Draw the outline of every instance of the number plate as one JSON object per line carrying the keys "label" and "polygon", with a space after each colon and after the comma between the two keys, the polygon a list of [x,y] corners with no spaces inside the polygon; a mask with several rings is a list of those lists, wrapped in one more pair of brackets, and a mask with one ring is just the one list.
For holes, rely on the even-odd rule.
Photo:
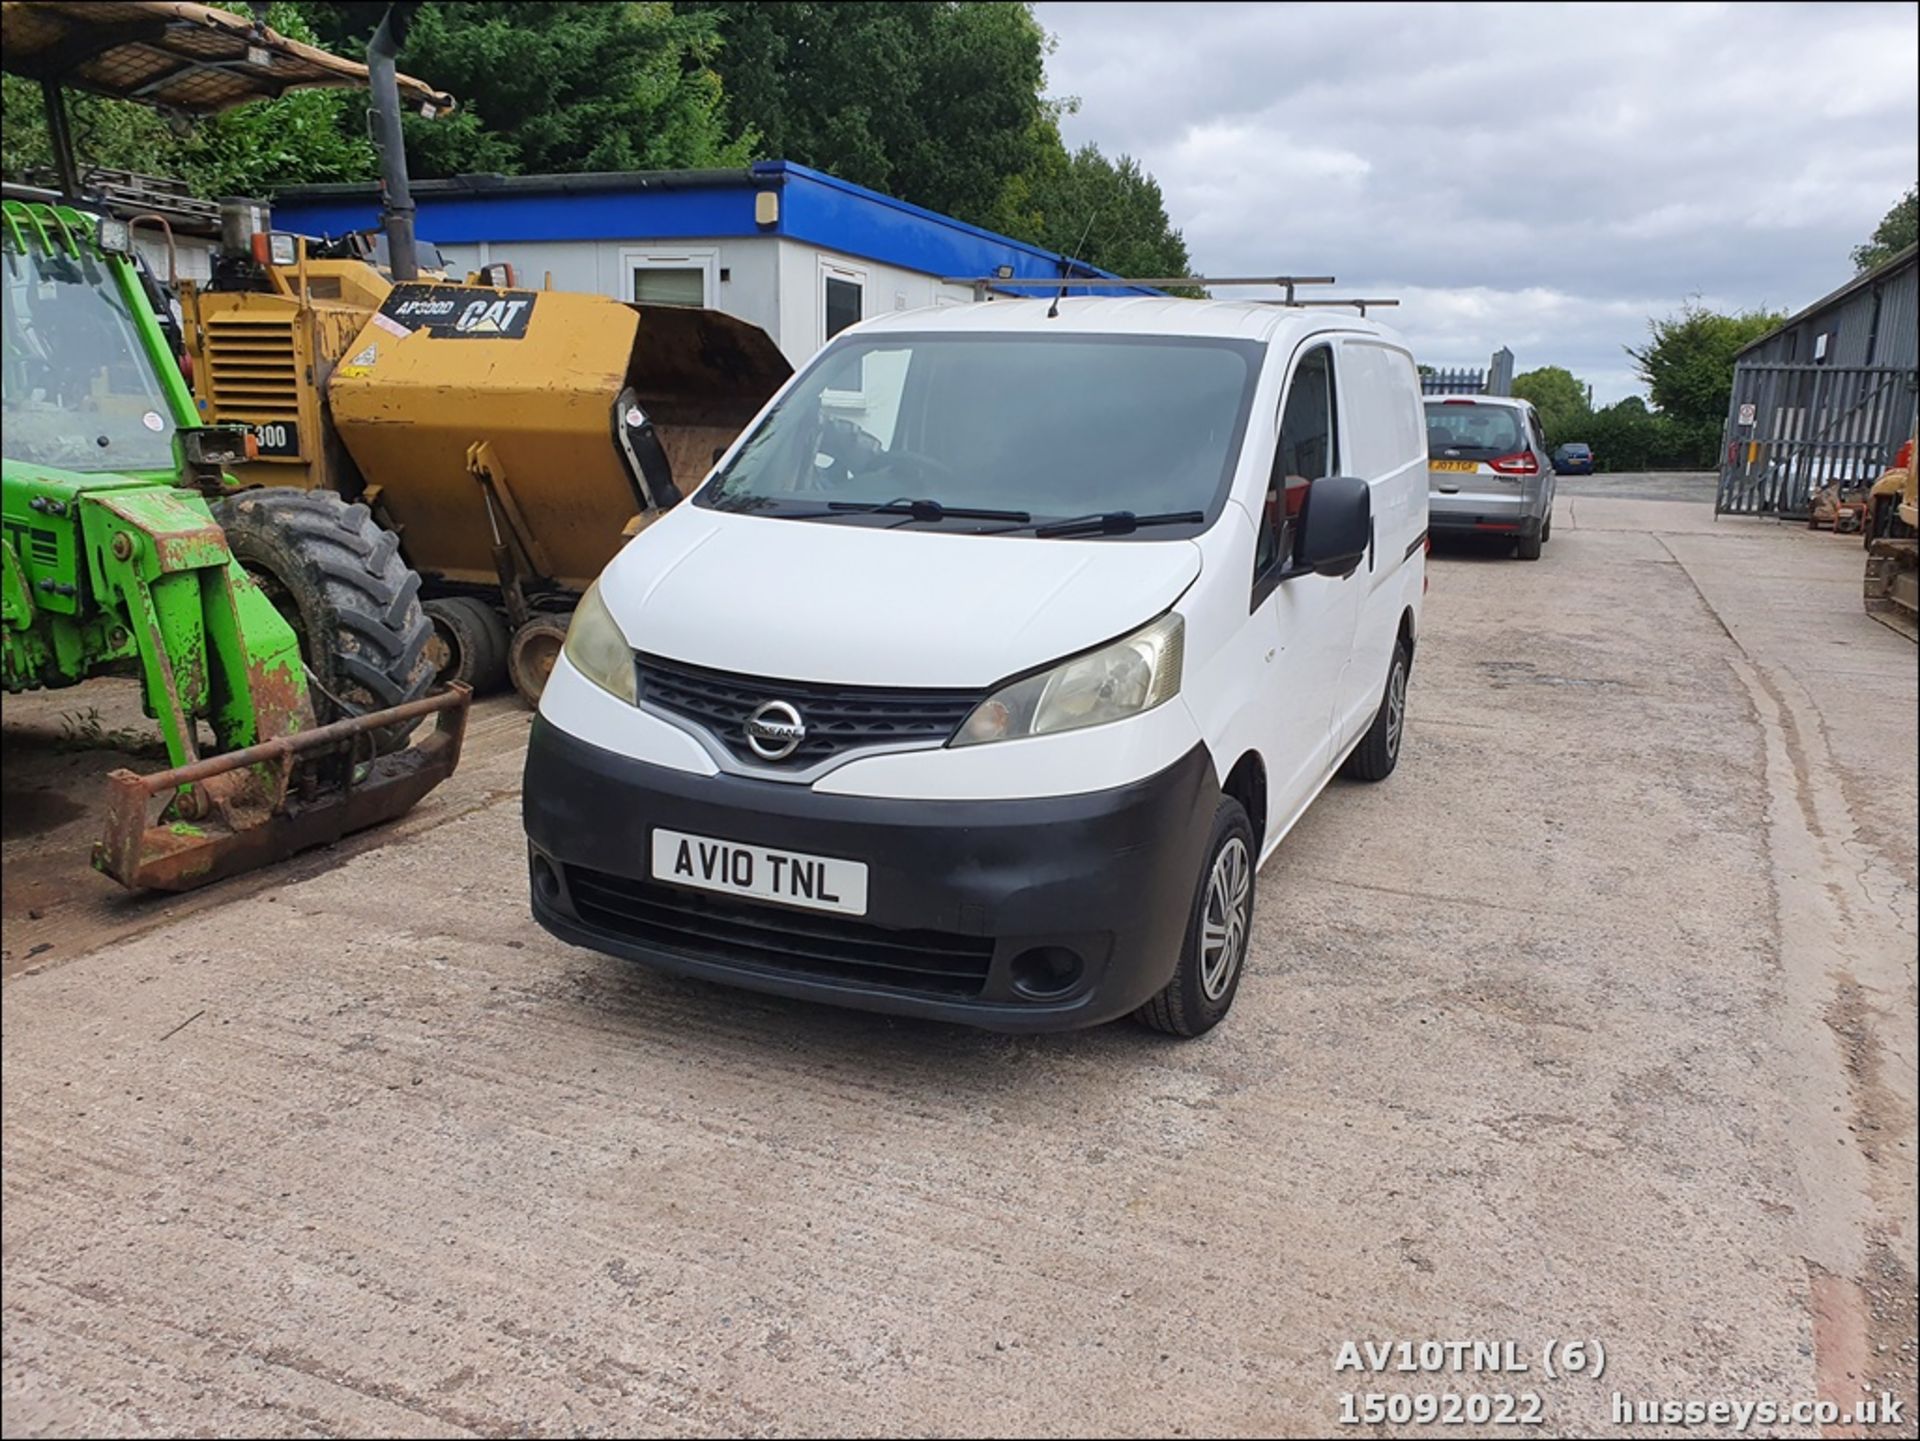
{"label": "number plate", "polygon": [[1477,461],[1445,459],[1429,461],[1429,469],[1433,471],[1473,473],[1480,469]]}
{"label": "number plate", "polygon": [[297,423],[288,420],[262,423],[248,423],[247,428],[255,439],[260,457],[297,458],[301,452]]}
{"label": "number plate", "polygon": [[868,867],[863,863],[743,844],[656,828],[652,834],[652,876],[663,882],[800,907],[857,915],[866,914]]}

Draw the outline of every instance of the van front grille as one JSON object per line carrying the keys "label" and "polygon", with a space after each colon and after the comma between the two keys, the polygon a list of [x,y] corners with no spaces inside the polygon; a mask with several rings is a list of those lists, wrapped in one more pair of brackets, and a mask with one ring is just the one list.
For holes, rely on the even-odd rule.
{"label": "van front grille", "polygon": [[895,930],[848,917],[752,903],[714,894],[621,877],[569,864],[563,871],[575,912],[585,925],[608,936],[654,946],[685,956],[747,970],[867,984],[940,997],[970,998],[979,995],[988,976],[994,947],[993,939],[927,930]]}
{"label": "van front grille", "polygon": [[642,653],[637,658],[640,700],[704,728],[744,761],[769,764],[749,748],[744,725],[753,712],[769,701],[785,701],[798,712],[807,734],[795,752],[777,764],[799,769],[857,748],[908,742],[944,744],[984,696],[981,691],[950,689],[908,689],[835,685],[745,676],[702,668]]}

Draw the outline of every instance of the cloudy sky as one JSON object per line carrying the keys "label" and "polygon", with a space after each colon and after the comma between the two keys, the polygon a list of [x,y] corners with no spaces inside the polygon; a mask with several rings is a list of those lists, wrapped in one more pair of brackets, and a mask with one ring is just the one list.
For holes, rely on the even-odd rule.
{"label": "cloudy sky", "polygon": [[1064,125],[1067,140],[1137,157],[1157,178],[1200,272],[1336,274],[1342,293],[1400,296],[1402,308],[1385,314],[1429,364],[1480,364],[1501,343],[1513,347],[1519,370],[1559,363],[1591,382],[1600,404],[1640,389],[1621,346],[1644,339],[1647,317],[1674,312],[1690,295],[1717,309],[1799,309],[1851,276],[1850,253],[1916,176],[1920,119],[1919,10],[1912,4],[1584,5],[1039,3],[1039,18],[1059,41],[1049,63],[1049,93],[1081,100]]}

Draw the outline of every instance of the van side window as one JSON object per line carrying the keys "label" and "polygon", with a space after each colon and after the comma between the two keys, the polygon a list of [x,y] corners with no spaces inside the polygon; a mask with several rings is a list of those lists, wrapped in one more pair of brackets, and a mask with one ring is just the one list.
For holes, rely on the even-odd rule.
{"label": "van side window", "polygon": [[1255,559],[1255,603],[1264,597],[1293,547],[1297,520],[1312,481],[1338,474],[1339,456],[1335,403],[1333,352],[1331,346],[1320,346],[1304,355],[1295,369],[1283,406],[1276,455],[1260,516]]}

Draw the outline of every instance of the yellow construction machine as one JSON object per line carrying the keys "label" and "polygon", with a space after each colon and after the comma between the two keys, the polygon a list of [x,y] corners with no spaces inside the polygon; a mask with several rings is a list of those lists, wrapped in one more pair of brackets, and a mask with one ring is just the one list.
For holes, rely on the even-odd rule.
{"label": "yellow construction machine", "polygon": [[365,504],[401,538],[403,556],[422,576],[440,676],[483,692],[507,680],[534,702],[559,651],[574,601],[628,537],[678,500],[790,374],[790,366],[763,330],[714,310],[626,304],[601,295],[518,288],[505,265],[460,282],[429,276],[396,281],[383,261],[404,247],[357,236],[326,243],[264,230],[237,234],[262,208],[244,207],[209,286],[181,285],[185,339],[195,393],[209,423],[246,425],[259,453],[237,470],[250,483],[332,490]]}
{"label": "yellow construction machine", "polygon": [[792,371],[763,330],[713,310],[625,304],[606,296],[517,288],[509,265],[490,266],[462,284],[422,270],[402,141],[395,58],[414,6],[392,5],[367,49],[381,166],[382,233],[319,243],[269,230],[264,205],[235,205],[223,212],[223,251],[208,287],[181,286],[185,343],[197,400],[208,423],[246,425],[260,454],[239,468],[244,482],[332,491],[369,509],[400,537],[404,560],[421,574],[438,677],[485,692],[507,677],[529,702],[536,701],[562,645],[573,603],[627,537],[680,498]]}
{"label": "yellow construction machine", "polygon": [[1903,444],[1894,466],[1884,473],[1869,492],[1864,528],[1867,553],[1863,601],[1868,614],[1911,639],[1920,642],[1920,482],[1917,478],[1916,437]]}

